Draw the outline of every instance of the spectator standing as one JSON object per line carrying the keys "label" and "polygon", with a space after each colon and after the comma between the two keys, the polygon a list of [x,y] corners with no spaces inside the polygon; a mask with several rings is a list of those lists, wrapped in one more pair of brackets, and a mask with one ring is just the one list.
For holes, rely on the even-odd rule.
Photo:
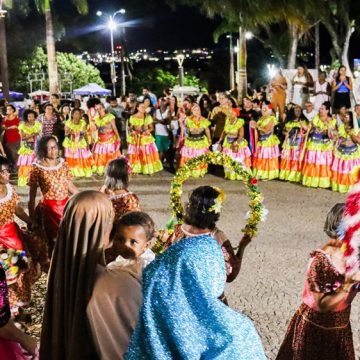
{"label": "spectator standing", "polygon": [[125,114],[125,108],[121,105],[119,105],[117,98],[113,96],[109,98],[109,106],[107,109],[107,113],[108,113],[112,114],[115,118],[115,124],[121,139],[122,148],[125,147],[126,141],[126,120],[124,116]]}
{"label": "spectator standing", "polygon": [[287,81],[285,77],[283,75],[281,69],[278,72],[271,81],[270,83],[271,93],[272,93],[271,102],[273,109],[273,111],[278,113],[279,119],[280,121],[284,121],[284,116],[286,97]]}
{"label": "spectator standing", "polygon": [[332,84],[332,90],[334,93],[333,109],[336,113],[341,107],[345,106],[349,110],[351,106],[350,93],[352,89],[352,81],[351,77],[346,76],[347,68],[343,65],[341,65],[338,70],[338,74]]}
{"label": "spectator standing", "polygon": [[320,72],[318,78],[315,83],[314,86],[314,90],[315,100],[314,107],[316,111],[318,111],[321,105],[325,102],[329,101],[330,99],[331,91],[331,87],[329,83],[326,79],[326,73],[324,72]]}
{"label": "spectator standing", "polygon": [[308,101],[309,95],[309,87],[313,86],[313,80],[311,74],[307,70],[305,66],[298,66],[297,72],[293,78],[292,83],[293,87],[292,92],[291,102],[300,106],[303,108],[305,103]]}
{"label": "spectator standing", "polygon": [[57,114],[55,113],[54,108],[52,104],[46,104],[44,109],[45,111],[42,115],[41,113],[37,119],[37,120],[41,122],[42,126],[42,136],[47,136],[56,135],[56,129],[59,119]]}

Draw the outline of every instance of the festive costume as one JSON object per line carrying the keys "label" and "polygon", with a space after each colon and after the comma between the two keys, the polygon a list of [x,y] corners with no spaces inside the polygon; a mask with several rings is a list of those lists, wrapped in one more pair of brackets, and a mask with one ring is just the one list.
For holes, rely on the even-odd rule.
{"label": "festive costume", "polygon": [[256,146],[256,149],[253,160],[253,173],[256,178],[263,180],[269,180],[274,179],[279,177],[279,140],[275,134],[274,136],[273,130],[267,133],[263,133],[262,129],[266,127],[272,122],[274,126],[278,124],[278,120],[274,116],[270,116],[266,118],[260,118],[257,123],[258,128],[259,132],[258,142]]}
{"label": "festive costume", "polygon": [[32,126],[28,123],[21,123],[19,126],[19,131],[24,134],[26,137],[30,136],[32,137],[21,141],[21,146],[18,152],[19,156],[17,166],[18,164],[18,186],[23,187],[27,185],[29,173],[30,173],[32,163],[35,161],[36,157],[36,152],[35,152],[37,140],[40,135],[41,131],[42,125],[39,121],[35,121],[35,122]]}
{"label": "festive costume", "polygon": [[[222,143],[223,148],[222,153],[229,155],[233,159],[243,165],[243,167],[249,171],[251,171],[251,153],[247,142],[244,138],[239,142],[237,142],[238,136],[240,130],[244,125],[244,119],[237,119],[233,122],[227,117],[224,128],[225,138],[223,144]],[[240,176],[230,169],[225,167],[225,178],[232,180],[240,180]]]}
{"label": "festive costume", "polygon": [[318,115],[312,120],[313,128],[310,133],[308,141],[307,141],[302,171],[303,179],[302,181],[303,185],[310,187],[315,187],[328,188],[331,184],[331,168],[333,157],[333,142],[329,136],[329,131],[334,130],[336,126],[336,119],[331,119],[328,123],[324,123]]}
{"label": "festive costume", "polygon": [[[185,121],[187,134],[184,144],[180,152],[181,155],[180,166],[183,166],[190,159],[206,154],[209,150],[210,143],[205,133],[205,129],[206,129],[211,125],[210,121],[204,118],[197,120],[192,117],[188,117]],[[196,177],[201,177],[206,174],[208,165],[204,164],[191,171],[191,176]]]}
{"label": "festive costume", "polygon": [[[9,321],[11,317],[10,307],[9,303],[8,294],[8,290],[7,286],[5,273],[3,269],[0,264],[0,328],[4,327]],[[19,343],[1,338],[0,339],[0,359],[13,360],[26,360],[30,358],[23,354],[23,350],[19,344]]]}
{"label": "festive costume", "polygon": [[[30,254],[41,252],[41,248],[36,248],[31,242],[32,239],[26,239],[18,226],[15,222],[15,211],[19,198],[13,187],[9,184],[6,185],[7,192],[6,196],[0,199],[0,246],[8,249],[25,250],[29,250],[23,242],[26,242],[32,245]],[[10,289],[10,299],[12,311],[17,312],[19,307],[24,307],[30,305],[31,295],[31,287],[38,278],[40,274],[37,271],[34,263],[30,261],[29,270],[19,275],[16,280],[15,284],[11,285]]]}
{"label": "festive costume", "polygon": [[304,131],[302,127],[307,125],[305,121],[293,121],[286,122],[285,127],[287,135],[284,141],[283,146],[281,153],[280,172],[279,179],[294,182],[300,182],[302,177],[301,170],[301,155],[303,151],[305,136]]}
{"label": "festive costume", "polygon": [[356,167],[360,166],[360,147],[351,140],[352,135],[357,135],[354,129],[348,130],[346,129],[344,124],[341,124],[338,129],[339,140],[335,147],[333,155],[333,160],[331,168],[331,187],[333,191],[348,192],[349,188],[357,182],[353,173]]}
{"label": "festive costume", "polygon": [[318,309],[314,294],[329,295],[334,295],[345,281],[345,276],[339,272],[333,263],[330,255],[321,250],[316,250],[311,254],[311,258],[307,272],[307,279],[304,287],[303,296],[303,303],[298,309],[290,322],[285,338],[281,346],[276,360],[287,360],[291,359],[304,360],[355,360],[353,341],[350,320],[350,316],[351,302],[356,294],[355,290],[345,293],[343,299],[339,301],[334,311],[322,312]]}
{"label": "festive costume", "polygon": [[85,120],[81,119],[79,123],[75,124],[72,120],[67,120],[65,123],[65,127],[69,132],[65,139],[63,143],[65,159],[68,164],[72,174],[75,177],[92,177],[92,155],[89,149],[88,150],[87,137],[88,127]]}
{"label": "festive costume", "polygon": [[265,357],[260,339],[251,321],[244,315],[237,313],[222,303],[218,298],[224,291],[226,274],[223,254],[215,239],[208,235],[199,235],[179,241],[158,257],[145,269],[143,279],[143,293],[144,299],[137,324],[131,340],[126,359],[130,360],[151,359],[155,360],[186,359],[211,359],[226,360],[231,359],[254,360],[264,360]]}
{"label": "festive costume", "polygon": [[31,170],[29,178],[29,186],[39,187],[43,196],[36,208],[37,223],[45,230],[50,253],[51,255],[55,240],[57,236],[59,226],[65,206],[69,198],[69,192],[68,181],[72,178],[70,170],[68,166],[63,159],[59,159],[58,165],[50,167],[45,167],[38,163],[34,163]]}
{"label": "festive costume", "polygon": [[138,197],[138,196],[133,193],[126,190],[126,192],[121,194],[116,195],[116,194],[112,195],[109,197],[113,205],[115,212],[115,221],[119,219],[121,216],[130,211],[139,211],[140,209],[140,201]]}
{"label": "festive costume", "polygon": [[[127,138],[128,148],[128,156],[130,164],[131,164],[132,172],[146,174],[150,175],[160,171],[163,169],[159,156],[154,137],[150,134],[145,134],[143,130],[139,131],[131,131]],[[154,122],[150,114],[143,118],[139,118],[134,115],[130,117],[129,122],[130,127],[147,127]]]}
{"label": "festive costume", "polygon": [[93,150],[93,155],[94,161],[92,169],[94,173],[100,175],[104,174],[106,165],[111,161],[120,157],[121,156],[120,147],[120,141],[117,137],[112,127],[112,122],[116,118],[111,114],[106,114],[104,117],[96,116],[94,121],[96,126],[98,130],[98,136],[97,140],[94,145]]}

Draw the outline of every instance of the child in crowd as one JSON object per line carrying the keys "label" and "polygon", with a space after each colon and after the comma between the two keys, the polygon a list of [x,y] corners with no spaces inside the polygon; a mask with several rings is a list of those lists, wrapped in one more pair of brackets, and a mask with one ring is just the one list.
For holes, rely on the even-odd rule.
{"label": "child in crowd", "polygon": [[117,256],[115,261],[108,264],[106,268],[100,268],[95,281],[93,293],[87,307],[87,313],[93,337],[99,357],[104,360],[123,359],[128,347],[129,341],[136,324],[139,314],[139,310],[142,303],[142,271],[155,257],[154,253],[148,248],[155,232],[153,220],[144,212],[136,211],[127,213],[120,218],[115,225],[112,234],[114,252]]}
{"label": "child in crowd", "polygon": [[340,203],[335,205],[329,212],[323,229],[330,239],[323,247],[312,252],[307,271],[307,277],[303,292],[303,301],[290,322],[286,335],[276,359],[281,360],[295,359],[300,360],[355,360],[352,332],[350,322],[350,315],[351,303],[359,288],[359,283],[355,283],[349,279],[345,278],[345,261],[338,235],[339,227],[344,215],[345,204]]}

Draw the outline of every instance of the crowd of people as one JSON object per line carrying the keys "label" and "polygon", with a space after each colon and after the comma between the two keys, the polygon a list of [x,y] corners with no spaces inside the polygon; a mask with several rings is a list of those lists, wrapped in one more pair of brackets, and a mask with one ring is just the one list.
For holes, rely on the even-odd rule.
{"label": "crowd of people", "polygon": [[[329,211],[324,229],[330,240],[325,245],[311,253],[303,295],[303,302],[291,320],[277,359],[320,360],[355,360],[350,321],[351,303],[359,289],[359,270],[349,277],[340,234],[343,222],[360,211],[353,203],[360,191],[357,185],[357,168],[360,164],[358,125],[360,106],[355,107],[355,118],[348,101],[351,84],[342,67],[332,85],[325,85],[323,74],[314,86],[306,69],[300,66],[293,80],[292,100],[286,105],[286,83],[279,72],[270,83],[270,102],[267,93],[260,91],[253,97],[245,97],[239,105],[229,93],[185,98],[181,105],[166,89],[159,99],[146,88],[140,97],[131,92],[125,99],[107,98],[105,102],[97,98],[60,105],[59,96],[55,95],[41,107],[36,101],[22,113],[23,122],[13,105],[5,103],[6,115],[2,118],[3,144],[0,148],[0,246],[7,251],[18,250],[26,253],[29,262],[12,283],[7,283],[8,272],[0,266],[0,358],[21,360],[26,358],[55,359],[226,359],[263,360],[265,356],[260,338],[251,320],[229,308],[224,291],[226,282],[236,281],[246,249],[252,239],[247,235],[242,236],[234,250],[228,236],[217,227],[224,195],[220,189],[210,186],[201,186],[192,191],[185,209],[184,223],[176,225],[173,233],[165,242],[164,252],[156,255],[151,249],[157,234],[154,220],[142,210],[141,199],[129,189],[130,173],[151,175],[165,168],[171,173],[191,159],[213,150],[229,155],[255,177],[264,180],[278,179],[350,193],[346,204],[338,204]],[[42,273],[49,273],[40,344],[14,326],[32,320],[28,311],[33,286]],[[104,183],[98,191],[79,191],[73,179],[94,176],[104,176]],[[29,186],[28,214],[21,205],[15,187],[10,184],[11,174],[18,175],[18,186]],[[202,177],[209,171],[205,164],[191,170],[191,176]],[[225,179],[238,180],[232,169],[224,168]],[[309,101],[309,91],[303,88],[316,88],[314,104]],[[16,217],[26,224],[28,228],[19,228]],[[39,188],[42,198],[36,200]]]}

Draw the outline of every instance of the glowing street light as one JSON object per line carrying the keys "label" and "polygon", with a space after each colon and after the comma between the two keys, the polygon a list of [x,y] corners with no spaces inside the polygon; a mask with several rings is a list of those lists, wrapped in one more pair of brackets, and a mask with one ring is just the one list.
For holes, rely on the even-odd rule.
{"label": "glowing street light", "polygon": [[[122,15],[126,13],[126,10],[122,8],[122,9],[118,10],[111,15],[109,16],[109,20],[107,24],[108,29],[110,30],[111,52],[111,65],[110,63],[111,69],[110,73],[111,75],[111,79],[113,87],[113,95],[116,96],[116,71],[115,66],[114,43],[114,33],[113,35],[114,30],[116,30],[118,24],[116,23],[115,18],[118,14],[122,14]],[[124,61],[122,53],[121,54],[121,75],[122,73],[121,81],[122,81],[121,85],[122,95],[125,95],[126,88],[125,75],[124,65]],[[97,11],[96,14],[97,16],[101,16],[103,15],[102,11]]]}
{"label": "glowing street light", "polygon": [[267,64],[268,72],[270,79],[271,79],[276,75],[278,70],[277,69],[275,65],[273,64]]}
{"label": "glowing street light", "polygon": [[245,33],[245,37],[248,41],[249,40],[253,38],[253,33],[248,31],[248,32]]}

